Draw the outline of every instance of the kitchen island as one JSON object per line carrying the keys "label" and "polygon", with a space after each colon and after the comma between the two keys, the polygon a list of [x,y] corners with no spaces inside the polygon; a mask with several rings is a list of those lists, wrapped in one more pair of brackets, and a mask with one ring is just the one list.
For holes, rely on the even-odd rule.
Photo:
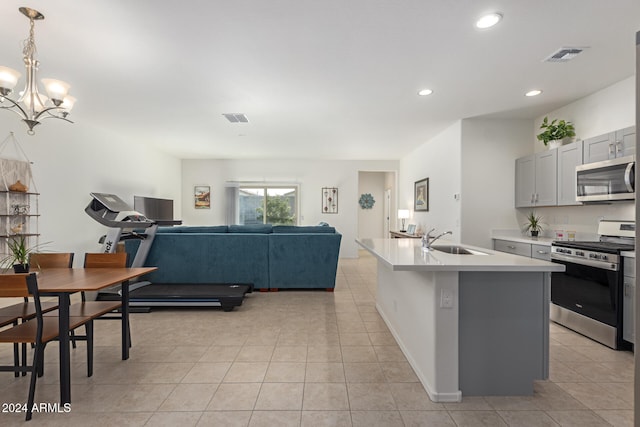
{"label": "kitchen island", "polygon": [[432,400],[436,402],[459,402],[463,395],[525,395],[533,393],[533,381],[548,378],[549,350],[549,312],[551,271],[564,271],[563,265],[466,245],[445,246],[444,242],[434,246],[444,250],[423,251],[420,239],[357,239],[357,243],[377,258],[377,294],[376,307]]}

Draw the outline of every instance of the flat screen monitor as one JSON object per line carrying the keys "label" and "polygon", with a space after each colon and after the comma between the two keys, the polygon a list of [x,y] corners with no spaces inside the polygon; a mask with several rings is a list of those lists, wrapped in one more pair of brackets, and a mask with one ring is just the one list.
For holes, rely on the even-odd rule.
{"label": "flat screen monitor", "polygon": [[134,196],[134,210],[142,214],[150,220],[163,221],[170,221],[174,219],[173,212],[173,200],[149,197],[138,196]]}

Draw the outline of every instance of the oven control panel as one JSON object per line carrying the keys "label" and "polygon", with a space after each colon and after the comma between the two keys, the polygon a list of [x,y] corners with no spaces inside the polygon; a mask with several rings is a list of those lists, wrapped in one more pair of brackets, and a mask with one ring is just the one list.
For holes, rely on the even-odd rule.
{"label": "oven control panel", "polygon": [[581,249],[569,248],[552,246],[551,251],[552,258],[558,259],[573,260],[579,262],[579,260],[588,260],[601,262],[609,264],[619,264],[620,257],[616,254],[605,253],[596,251],[592,251]]}

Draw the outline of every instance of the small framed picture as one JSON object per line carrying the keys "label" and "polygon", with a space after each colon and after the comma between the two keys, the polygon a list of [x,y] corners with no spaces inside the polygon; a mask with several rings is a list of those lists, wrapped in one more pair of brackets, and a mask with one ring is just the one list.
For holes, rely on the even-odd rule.
{"label": "small framed picture", "polygon": [[338,188],[334,187],[323,187],[322,190],[322,213],[331,214],[338,214]]}
{"label": "small framed picture", "polygon": [[429,178],[426,178],[419,181],[416,181],[414,185],[414,211],[429,211]]}
{"label": "small framed picture", "polygon": [[210,186],[202,185],[196,185],[194,188],[194,207],[197,209],[210,209]]}
{"label": "small framed picture", "polygon": [[416,225],[414,224],[409,224],[407,227],[407,234],[413,235],[414,233],[415,235]]}

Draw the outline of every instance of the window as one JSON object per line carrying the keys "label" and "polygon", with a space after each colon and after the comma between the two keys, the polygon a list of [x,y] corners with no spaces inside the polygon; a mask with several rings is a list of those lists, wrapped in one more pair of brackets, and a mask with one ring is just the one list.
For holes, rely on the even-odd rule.
{"label": "window", "polygon": [[298,190],[297,186],[240,186],[238,191],[239,211],[239,224],[248,225],[255,224],[294,225],[298,223],[297,206]]}

